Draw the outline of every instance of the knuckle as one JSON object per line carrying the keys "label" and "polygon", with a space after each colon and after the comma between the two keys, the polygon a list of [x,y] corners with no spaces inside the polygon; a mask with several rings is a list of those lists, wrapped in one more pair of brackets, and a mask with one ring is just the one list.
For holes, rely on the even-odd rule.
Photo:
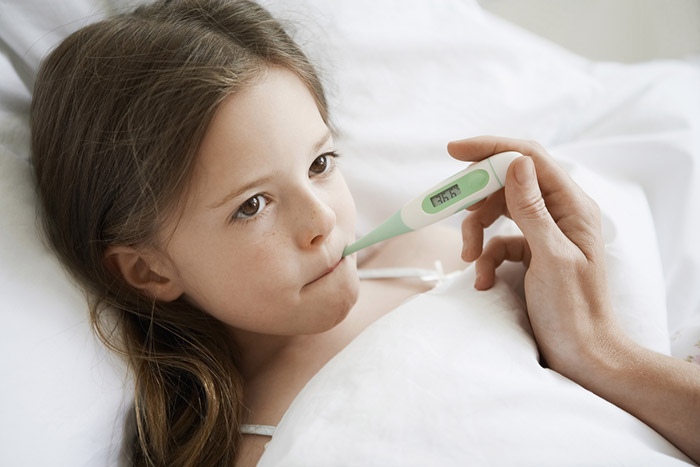
{"label": "knuckle", "polygon": [[593,198],[587,197],[588,201],[588,209],[592,217],[598,220],[600,220],[602,216],[602,212],[600,206]]}
{"label": "knuckle", "polygon": [[584,227],[589,227],[596,231],[599,229],[602,224],[602,212],[600,207],[597,202],[590,197],[586,196],[577,207],[580,214],[580,228],[585,231],[590,230]]}
{"label": "knuckle", "polygon": [[524,197],[519,200],[519,205],[518,207],[520,214],[529,218],[537,218],[541,217],[546,214],[547,210],[544,199],[538,193],[537,195],[533,194],[533,195]]}
{"label": "knuckle", "polygon": [[489,239],[486,245],[485,250],[487,250],[491,253],[498,249],[502,248],[505,241],[504,237],[500,235],[496,235]]}
{"label": "knuckle", "polygon": [[546,153],[546,151],[543,145],[537,141],[535,140],[527,140],[526,143],[530,151],[537,154],[542,154]]}

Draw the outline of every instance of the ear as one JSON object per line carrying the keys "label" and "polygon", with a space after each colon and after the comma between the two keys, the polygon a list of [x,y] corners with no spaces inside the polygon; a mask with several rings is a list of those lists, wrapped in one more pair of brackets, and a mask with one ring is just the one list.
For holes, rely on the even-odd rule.
{"label": "ear", "polygon": [[105,254],[105,260],[110,268],[132,286],[147,293],[151,297],[163,301],[172,301],[181,296],[184,292],[178,283],[167,270],[154,254],[131,247],[125,246],[114,246],[108,248]]}

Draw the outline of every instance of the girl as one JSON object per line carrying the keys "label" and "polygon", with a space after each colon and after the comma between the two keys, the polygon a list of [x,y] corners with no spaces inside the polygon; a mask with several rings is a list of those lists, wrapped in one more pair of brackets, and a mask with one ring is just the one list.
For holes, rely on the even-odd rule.
{"label": "girl", "polygon": [[[93,327],[106,344],[127,358],[135,378],[135,437],[132,462],[140,465],[253,465],[270,438],[258,435],[260,425],[275,426],[304,384],[369,324],[426,287],[408,282],[358,282],[355,254],[342,259],[343,248],[354,240],[354,204],[340,172],[326,101],[318,75],[300,49],[266,11],[250,1],[181,0],[160,2],[85,28],[70,36],[45,60],[37,78],[32,107],[33,159],[49,240],[66,266],[89,292]],[[516,150],[532,157],[519,159],[509,173],[508,190],[477,206],[465,222],[464,260],[477,260],[477,288],[490,288],[496,267],[505,259],[527,263],[526,292],[531,323],[542,353],[550,366],[618,403],[621,388],[603,382],[613,379],[597,365],[603,349],[667,373],[692,370],[644,354],[620,333],[612,317],[606,288],[598,214],[594,205],[548,157],[541,147],[520,141],[488,138],[453,143],[448,149],[457,158],[474,161],[499,151]],[[397,237],[365,260],[365,267],[400,266],[410,257],[412,266],[426,266],[439,257],[448,270],[460,269],[460,237],[447,230],[435,229]],[[669,426],[654,397],[660,386],[651,389],[639,416],[693,455],[689,425]],[[496,239],[482,251],[482,229],[507,212],[517,221],[527,238]],[[678,407],[697,407],[696,385],[679,385]],[[553,272],[563,264],[577,273],[564,286]],[[556,312],[563,302],[577,304],[565,317]],[[628,377],[624,385],[639,384]]]}
{"label": "girl", "polygon": [[[33,104],[33,155],[49,238],[64,263],[90,293],[93,325],[102,340],[128,358],[135,376],[136,463],[154,465],[230,465],[237,451],[260,447],[267,440],[249,435],[239,449],[241,423],[275,425],[300,388],[323,364],[372,321],[420,289],[409,285],[368,286],[350,319],[345,319],[357,299],[359,286],[354,256],[341,260],[341,252],[354,237],[354,205],[337,165],[325,97],[317,74],[301,51],[266,11],[251,2],[183,1],[157,3],[77,32],[60,45],[45,62],[38,77]],[[391,250],[372,260],[375,265],[395,263]],[[455,268],[460,259],[450,254]]]}

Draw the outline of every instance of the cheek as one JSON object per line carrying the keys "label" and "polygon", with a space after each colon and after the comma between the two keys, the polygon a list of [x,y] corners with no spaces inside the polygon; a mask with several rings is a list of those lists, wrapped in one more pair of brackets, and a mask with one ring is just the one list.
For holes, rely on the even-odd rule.
{"label": "cheek", "polygon": [[263,287],[269,287],[269,283],[280,283],[290,262],[281,253],[282,235],[278,232],[273,231],[257,234],[251,228],[246,234],[230,232],[217,236],[212,236],[211,232],[203,232],[188,239],[184,238],[173,243],[170,255],[178,271],[179,279],[184,290],[191,296],[206,296],[214,301],[218,298],[226,300],[227,297],[244,296]]}
{"label": "cheek", "polygon": [[288,273],[288,269],[291,263],[291,259],[285,254],[287,242],[286,236],[279,231],[272,230],[262,234],[254,242],[252,241],[246,246],[241,263],[239,267],[249,272],[249,274],[254,275],[259,283],[269,288],[270,283],[280,283]]}
{"label": "cheek", "polygon": [[284,255],[284,248],[285,240],[280,232],[270,231],[258,235],[254,234],[248,235],[235,244],[228,247],[229,251],[215,252],[212,262],[224,263],[222,275],[231,278],[235,277],[235,281],[226,281],[229,289],[238,289],[243,287],[249,290],[257,290],[269,288],[270,284],[282,284],[284,278],[288,273],[287,269],[291,263],[290,259]]}
{"label": "cheek", "polygon": [[[268,233],[252,241],[222,246],[221,244],[208,246],[206,254],[197,257],[191,256],[189,262],[180,266],[184,269],[182,279],[186,296],[206,312],[226,323],[238,327],[247,328],[252,317],[286,304],[294,290],[289,287],[290,283],[289,277],[295,275],[289,270],[292,260],[285,256],[278,240],[279,234]],[[275,293],[270,295],[271,285],[274,285]]]}

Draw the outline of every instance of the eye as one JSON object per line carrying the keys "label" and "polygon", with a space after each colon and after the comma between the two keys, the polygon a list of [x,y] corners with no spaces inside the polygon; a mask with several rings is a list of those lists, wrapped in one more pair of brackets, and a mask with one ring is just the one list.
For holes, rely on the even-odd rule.
{"label": "eye", "polygon": [[262,211],[267,204],[267,200],[261,193],[250,198],[244,202],[232,216],[232,220],[243,219],[247,219],[252,217],[256,215]]}
{"label": "eye", "polygon": [[339,155],[335,152],[332,151],[327,153],[322,154],[315,159],[311,165],[309,169],[310,174],[318,175],[332,171],[335,165],[334,160]]}

